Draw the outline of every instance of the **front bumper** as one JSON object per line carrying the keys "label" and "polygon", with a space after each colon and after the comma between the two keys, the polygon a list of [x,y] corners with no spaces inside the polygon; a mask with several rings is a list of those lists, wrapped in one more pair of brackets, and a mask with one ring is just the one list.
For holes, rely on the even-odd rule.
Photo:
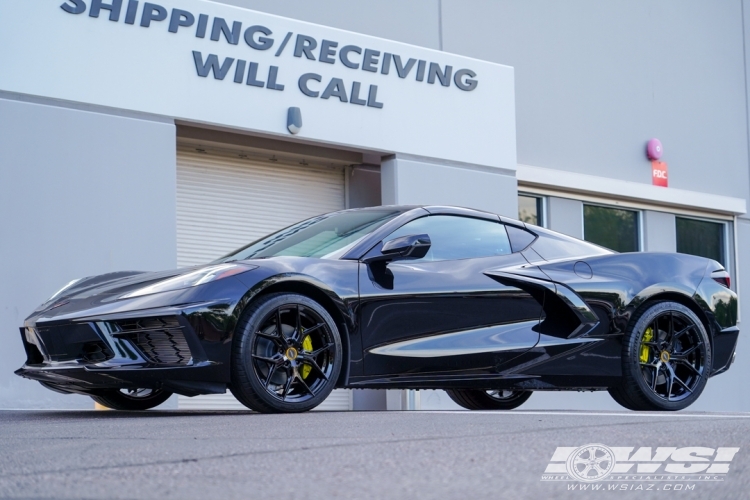
{"label": "front bumper", "polygon": [[21,330],[21,337],[27,356],[26,363],[14,373],[20,376],[41,382],[48,387],[59,392],[93,394],[101,390],[121,388],[144,388],[163,389],[190,396],[225,392],[229,377],[229,359],[231,348],[226,322],[218,328],[215,320],[207,324],[206,317],[215,318],[217,311],[226,312],[233,305],[220,301],[138,311],[122,314],[82,318],[60,322],[28,322]]}
{"label": "front bumper", "polygon": [[206,362],[185,367],[156,368],[147,366],[108,367],[96,366],[84,366],[62,363],[55,366],[47,365],[25,365],[15,371],[16,375],[41,382],[46,386],[59,392],[86,394],[95,394],[104,390],[113,389],[144,388],[161,389],[188,396],[203,394],[225,393],[227,387],[223,368],[219,363]]}

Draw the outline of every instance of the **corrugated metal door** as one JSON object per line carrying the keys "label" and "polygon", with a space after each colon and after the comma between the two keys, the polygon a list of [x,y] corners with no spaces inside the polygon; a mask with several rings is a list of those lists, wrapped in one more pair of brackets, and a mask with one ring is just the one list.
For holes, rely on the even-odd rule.
{"label": "corrugated metal door", "polygon": [[243,159],[235,152],[207,150],[202,153],[191,147],[179,147],[177,158],[177,261],[179,267],[206,263],[270,233],[312,216],[345,208],[344,171],[339,167],[316,167],[288,163]]}
{"label": "corrugated metal door", "polygon": [[[268,234],[306,218],[319,214],[345,208],[345,180],[343,167],[315,166],[289,161],[263,159],[236,151],[182,144],[177,149],[177,264],[181,267],[207,263]],[[179,408],[222,409],[245,409],[228,391],[225,395],[213,395],[190,398],[180,396],[178,402]],[[351,390],[337,390],[317,409],[328,410],[349,410],[352,405]]]}

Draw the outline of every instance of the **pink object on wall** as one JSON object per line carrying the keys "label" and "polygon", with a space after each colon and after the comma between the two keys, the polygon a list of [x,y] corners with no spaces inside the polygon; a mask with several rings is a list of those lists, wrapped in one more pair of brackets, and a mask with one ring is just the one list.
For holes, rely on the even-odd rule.
{"label": "pink object on wall", "polygon": [[649,140],[647,144],[647,155],[649,160],[656,160],[660,159],[663,153],[663,148],[661,143],[658,139],[654,138]]}

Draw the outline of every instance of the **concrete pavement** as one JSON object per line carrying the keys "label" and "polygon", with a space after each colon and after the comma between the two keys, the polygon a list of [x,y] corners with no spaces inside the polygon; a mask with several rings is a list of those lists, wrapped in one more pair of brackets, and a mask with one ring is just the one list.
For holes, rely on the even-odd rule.
{"label": "concrete pavement", "polygon": [[[584,498],[593,494],[599,498],[748,498],[750,494],[750,414],[667,413],[518,411],[506,412],[319,412],[295,415],[262,415],[249,412],[161,410],[136,413],[80,411],[0,411],[0,498],[269,498],[314,500],[319,498],[414,499]],[[541,480],[557,447],[575,447],[597,442],[612,447],[673,447],[740,447],[721,480],[699,480],[697,476],[688,476],[689,480],[601,481],[592,483]],[[598,484],[600,489],[592,491],[587,487]]]}

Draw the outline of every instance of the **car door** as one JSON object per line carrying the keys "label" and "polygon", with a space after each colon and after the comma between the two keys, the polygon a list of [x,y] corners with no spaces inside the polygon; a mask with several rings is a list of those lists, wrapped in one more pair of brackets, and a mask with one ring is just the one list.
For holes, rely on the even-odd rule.
{"label": "car door", "polygon": [[506,286],[482,273],[487,270],[528,266],[526,259],[519,253],[512,252],[505,226],[498,219],[446,214],[435,214],[412,220],[384,238],[383,243],[408,235],[428,235],[431,241],[430,249],[423,258],[392,261],[379,268],[366,257],[360,265],[360,328],[364,354],[364,371],[366,376],[407,374],[415,376],[440,372],[457,375],[497,373],[506,363],[534,346],[540,337],[532,328],[538,324],[542,306],[527,293],[511,286]]}

